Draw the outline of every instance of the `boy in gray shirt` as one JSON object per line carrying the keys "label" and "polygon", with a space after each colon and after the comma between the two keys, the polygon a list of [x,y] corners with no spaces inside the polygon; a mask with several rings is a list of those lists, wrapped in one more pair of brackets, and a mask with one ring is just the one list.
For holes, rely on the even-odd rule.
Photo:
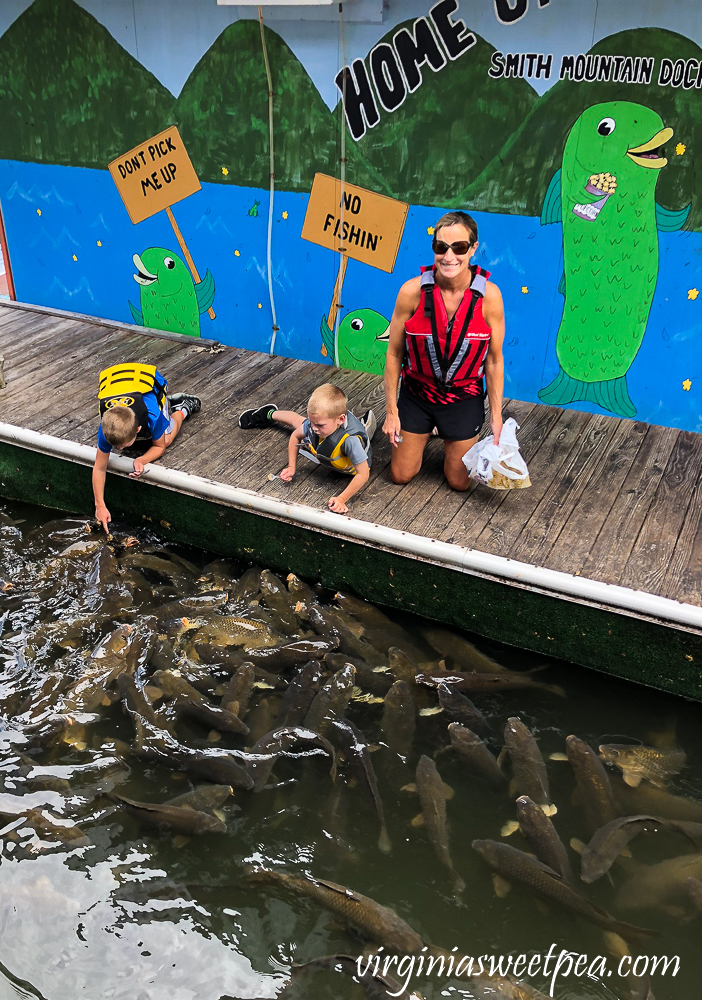
{"label": "boy in gray shirt", "polygon": [[244,411],[239,418],[239,424],[243,429],[258,428],[279,424],[294,428],[288,443],[288,464],[279,475],[285,481],[290,481],[295,474],[298,452],[315,463],[337,470],[351,477],[348,486],[340,493],[331,497],[328,502],[329,510],[340,513],[348,513],[347,501],[361,489],[368,481],[372,456],[371,441],[377,423],[372,410],[368,410],[360,419],[348,410],[348,399],[342,390],[332,384],[324,384],[314,391],[309,399],[306,419],[294,411],[284,411],[271,404]]}

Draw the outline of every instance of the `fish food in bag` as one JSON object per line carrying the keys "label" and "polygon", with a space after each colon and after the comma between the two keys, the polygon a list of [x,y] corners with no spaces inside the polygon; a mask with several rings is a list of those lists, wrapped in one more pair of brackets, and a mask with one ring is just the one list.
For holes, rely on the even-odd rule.
{"label": "fish food in bag", "polygon": [[500,490],[523,489],[531,485],[527,466],[519,451],[516,433],[518,426],[514,418],[508,418],[504,423],[497,446],[492,434],[477,443],[463,456],[462,460],[468,472],[469,477],[492,489]]}

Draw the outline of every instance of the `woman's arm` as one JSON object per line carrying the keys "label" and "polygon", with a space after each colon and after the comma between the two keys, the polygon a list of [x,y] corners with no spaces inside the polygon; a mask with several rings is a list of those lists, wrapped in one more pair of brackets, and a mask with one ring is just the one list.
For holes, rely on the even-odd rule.
{"label": "woman's arm", "polygon": [[499,287],[488,281],[483,306],[483,315],[491,331],[490,345],[485,363],[486,386],[490,409],[490,425],[495,443],[499,443],[499,439],[502,428],[502,409],[504,386],[504,370],[503,347],[505,324],[503,302]]}
{"label": "woman's arm", "polygon": [[388,437],[392,446],[396,448],[401,432],[397,406],[397,391],[405,349],[405,325],[417,309],[420,297],[420,279],[417,277],[405,282],[399,291],[389,328],[389,340],[387,350],[384,379],[386,408],[386,416],[383,431]]}

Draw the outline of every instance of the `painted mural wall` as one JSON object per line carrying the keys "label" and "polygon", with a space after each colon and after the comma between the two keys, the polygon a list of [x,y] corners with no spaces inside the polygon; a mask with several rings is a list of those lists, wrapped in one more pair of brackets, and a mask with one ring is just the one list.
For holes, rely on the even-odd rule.
{"label": "painted mural wall", "polygon": [[[157,5],[121,0],[7,0],[0,8],[0,200],[17,299],[364,371],[382,372],[387,325],[399,285],[431,260],[432,225],[447,208],[465,208],[479,224],[478,260],[502,290],[506,307],[506,395],[702,431],[702,192],[698,171],[702,134],[702,9],[697,0],[530,0],[351,0],[340,25],[336,8],[297,15],[265,12],[263,30],[253,8],[217,8],[213,0],[159,0]],[[270,195],[269,100],[262,32],[273,90],[274,196]],[[342,173],[347,189],[324,180]]]}

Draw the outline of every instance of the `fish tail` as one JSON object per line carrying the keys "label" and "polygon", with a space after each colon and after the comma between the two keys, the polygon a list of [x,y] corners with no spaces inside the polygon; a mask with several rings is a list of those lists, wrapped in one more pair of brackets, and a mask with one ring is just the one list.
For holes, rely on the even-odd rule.
{"label": "fish tail", "polygon": [[322,343],[320,351],[324,357],[328,357],[331,364],[334,364],[334,333],[329,327],[326,316],[322,316],[320,324],[320,332]]}
{"label": "fish tail", "polygon": [[592,382],[587,382],[571,377],[561,368],[555,379],[547,386],[538,391],[538,395],[542,402],[551,405],[566,405],[577,401],[590,402],[608,411],[623,417],[634,417],[637,411],[629,396],[625,375],[614,379]]}
{"label": "fish tail", "polygon": [[561,405],[584,400],[587,389],[587,384],[577,379],[573,378],[560,368],[559,373],[549,385],[539,390],[538,397],[545,403],[551,405]]}
{"label": "fish tail", "polygon": [[614,379],[598,382],[586,383],[586,394],[583,399],[594,403],[607,410],[620,416],[632,418],[636,415],[637,411],[630,398],[626,382],[626,375]]}

